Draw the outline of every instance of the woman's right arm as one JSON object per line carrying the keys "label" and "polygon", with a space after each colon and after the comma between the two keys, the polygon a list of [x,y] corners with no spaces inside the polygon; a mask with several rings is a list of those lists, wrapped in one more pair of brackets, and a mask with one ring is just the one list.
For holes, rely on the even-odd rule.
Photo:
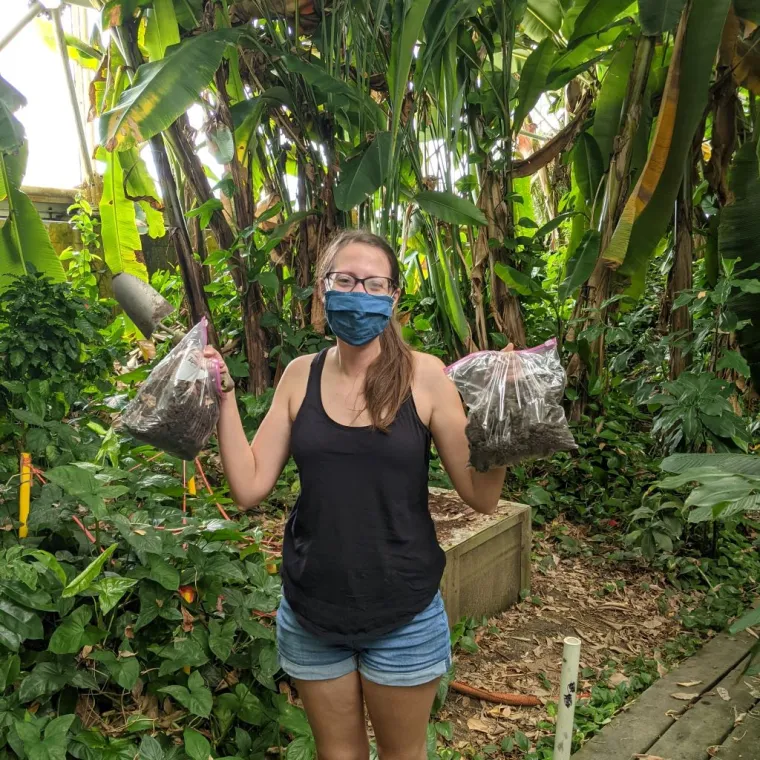
{"label": "woman's right arm", "polygon": [[[275,392],[271,407],[255,435],[253,442],[249,445],[241,420],[234,392],[223,394],[217,433],[223,468],[229,484],[232,497],[243,510],[253,508],[262,502],[273,489],[289,457],[291,421],[290,403],[294,389],[302,383],[300,376],[303,372],[302,361],[297,360],[286,368]],[[221,359],[215,351],[212,355],[207,348],[206,355]]]}

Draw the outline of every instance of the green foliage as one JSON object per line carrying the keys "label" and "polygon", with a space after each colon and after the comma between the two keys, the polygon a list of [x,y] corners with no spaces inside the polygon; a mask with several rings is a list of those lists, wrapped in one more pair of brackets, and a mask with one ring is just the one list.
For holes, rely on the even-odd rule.
{"label": "green foliage", "polygon": [[739,449],[747,452],[751,439],[744,421],[735,414],[729,400],[734,390],[732,385],[708,373],[685,372],[678,379],[662,384],[662,392],[651,397],[648,402],[652,409],[660,410],[651,432],[660,439],[666,451],[673,452],[678,450],[695,451],[703,450],[708,445],[721,452]]}
{"label": "green foliage", "polygon": [[109,312],[101,303],[88,301],[65,283],[54,283],[39,273],[14,279],[0,295],[0,353],[5,367],[0,402],[6,410],[20,402],[29,403],[21,421],[36,427],[44,427],[44,421],[61,419],[73,403],[82,400],[82,393],[90,390],[105,391],[109,389],[114,356],[101,332],[107,323]]}
{"label": "green foliage", "polygon": [[[177,481],[164,473],[130,469],[134,460],[128,455],[121,460],[123,470],[72,467],[72,471],[111,477],[125,486],[124,492],[109,492],[108,516],[93,527],[91,514],[83,511],[73,472],[55,483],[34,487],[31,528],[35,549],[14,545],[0,550],[0,682],[7,719],[0,728],[0,739],[17,748],[17,734],[27,747],[40,745],[52,757],[67,752],[101,758],[114,751],[147,757],[169,757],[169,748],[149,734],[155,723],[141,713],[139,695],[157,695],[162,710],[183,728],[189,757],[234,755],[241,750],[238,726],[246,733],[246,757],[257,758],[278,742],[281,730],[294,739],[294,756],[313,759],[314,741],[301,713],[278,695],[276,681],[279,671],[269,614],[278,606],[280,580],[268,573],[265,556],[257,549],[262,530],[213,518],[200,499],[194,500],[195,516],[184,519],[177,498]],[[108,741],[98,730],[84,728],[65,707],[71,689],[90,700],[97,712],[107,713],[110,705],[131,705],[125,715],[120,707]],[[100,554],[70,518],[77,514],[109,549]],[[157,562],[175,574],[183,586],[171,591],[163,582]],[[235,669],[235,681],[226,686],[224,679]],[[35,702],[39,705],[34,718],[26,710]],[[52,488],[54,505],[46,506]],[[0,490],[0,501],[10,495]]]}

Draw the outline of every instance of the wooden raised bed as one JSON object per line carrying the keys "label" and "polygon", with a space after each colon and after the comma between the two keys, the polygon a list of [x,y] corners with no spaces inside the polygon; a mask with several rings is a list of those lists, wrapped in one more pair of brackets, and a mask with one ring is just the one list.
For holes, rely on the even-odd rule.
{"label": "wooden raised bed", "polygon": [[530,507],[512,502],[501,501],[494,515],[485,515],[474,512],[454,492],[441,489],[430,488],[430,508],[435,523],[439,542],[446,552],[447,566],[442,580],[441,589],[451,625],[463,617],[494,616],[519,601],[521,590],[530,588],[531,514]]}

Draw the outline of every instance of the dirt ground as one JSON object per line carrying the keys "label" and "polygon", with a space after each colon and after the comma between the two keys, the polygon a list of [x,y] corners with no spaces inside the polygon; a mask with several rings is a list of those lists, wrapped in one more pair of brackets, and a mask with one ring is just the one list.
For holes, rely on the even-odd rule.
{"label": "dirt ground", "polygon": [[493,619],[475,635],[480,651],[470,654],[459,649],[455,654],[456,680],[485,690],[536,696],[543,702],[542,707],[522,708],[498,705],[451,692],[439,719],[453,722],[454,736],[451,746],[465,753],[487,745],[499,745],[502,739],[520,730],[533,742],[541,736],[540,722],[550,721],[545,704],[558,698],[563,637],[576,636],[582,640],[580,668],[588,676],[579,680],[579,693],[583,699],[604,673],[612,687],[627,680],[622,669],[639,657],[656,661],[659,674],[664,674],[662,647],[683,631],[675,614],[687,598],[666,592],[661,576],[649,569],[605,562],[597,545],[592,556],[585,556],[591,544],[584,530],[558,522],[546,528],[549,535],[561,534],[576,556],[557,553],[560,545],[556,539],[534,541],[533,569],[531,597]]}

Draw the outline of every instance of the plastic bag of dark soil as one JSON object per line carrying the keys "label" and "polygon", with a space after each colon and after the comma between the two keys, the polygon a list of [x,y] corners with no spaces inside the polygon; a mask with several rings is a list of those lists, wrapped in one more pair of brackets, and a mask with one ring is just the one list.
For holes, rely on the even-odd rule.
{"label": "plastic bag of dark soil", "polygon": [[512,465],[526,459],[547,457],[557,452],[577,449],[562,406],[566,379],[557,348],[556,340],[552,339],[543,345],[524,350],[507,352],[483,351],[467,356],[448,367],[445,372],[454,381],[468,408],[466,433],[470,446],[470,465],[481,473],[499,466]]}
{"label": "plastic bag of dark soil", "polygon": [[184,336],[180,342],[153,369],[123,413],[121,419],[123,427],[137,439],[186,460],[193,460],[207,443],[215,428],[220,414],[221,376],[218,360],[203,357],[203,350],[207,344],[207,323],[205,317]]}

